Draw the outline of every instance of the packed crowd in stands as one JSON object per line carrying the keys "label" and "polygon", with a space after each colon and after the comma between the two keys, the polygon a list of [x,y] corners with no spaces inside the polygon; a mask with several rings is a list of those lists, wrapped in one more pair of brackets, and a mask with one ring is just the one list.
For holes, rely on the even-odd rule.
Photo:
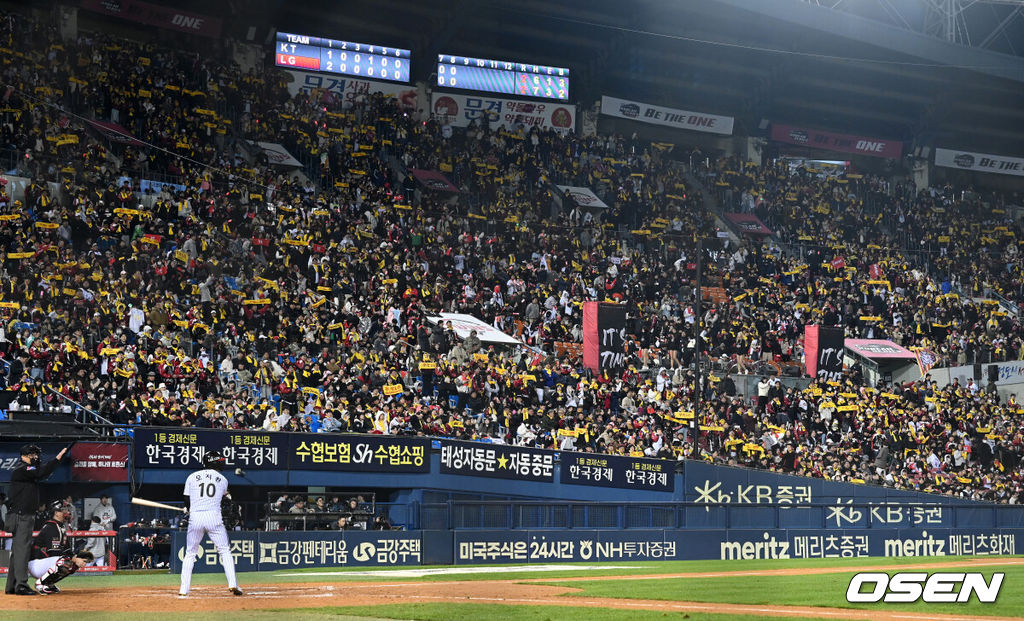
{"label": "packed crowd in stands", "polygon": [[[938,386],[927,378],[905,385],[868,388],[856,366],[838,383],[813,382],[802,391],[765,378],[752,399],[743,399],[725,372],[703,387],[698,409],[693,363],[698,349],[723,369],[748,370],[761,360],[802,369],[802,329],[809,323],[844,326],[850,337],[889,338],[905,346],[930,348],[948,365],[1024,358],[1021,323],[1006,307],[972,300],[996,292],[1011,304],[1021,301],[1020,229],[1001,203],[982,204],[950,190],[892,188],[882,179],[709,157],[699,175],[727,210],[756,212],[778,235],[773,241],[709,242],[705,283],[723,287],[726,297],[694,311],[696,239],[714,238],[715,224],[684,148],[612,135],[585,137],[532,128],[452,127],[403,102],[370,93],[349,101],[319,91],[290,96],[281,72],[241,72],[233,63],[92,34],[69,43],[38,23],[14,16],[0,21],[7,48],[36,50],[4,58],[0,148],[13,155],[15,172],[31,180],[21,201],[0,193],[0,247],[5,250],[0,277],[0,349],[17,409],[82,406],[114,424],[444,436],[570,450],[709,460],[848,481],[861,481],[1003,502],[1021,501],[1022,411],[1015,399],[1001,400],[992,386]],[[582,303],[610,299],[627,305],[628,350],[622,370],[591,373],[571,345],[582,341]],[[427,319],[441,312],[468,313],[523,341],[528,347],[501,349]],[[309,165],[299,171],[272,166],[246,140],[278,141]],[[552,184],[591,186],[610,207],[604,214],[578,207]],[[416,185],[406,168],[444,171],[461,192],[455,195]],[[136,138],[113,139],[84,119],[117,122]],[[139,180],[154,178],[178,183],[143,193]]]}
{"label": "packed crowd in stands", "polygon": [[[928,347],[940,356],[941,367],[1024,359],[1024,327],[1005,305],[975,303],[974,299],[1001,296],[1012,308],[1024,300],[1024,262],[1017,251],[1022,232],[1000,195],[990,203],[982,203],[974,193],[931,188],[915,193],[901,186],[888,195],[879,191],[883,180],[858,175],[828,176],[804,169],[790,170],[786,163],[757,167],[732,159],[724,161],[716,184],[727,188],[735,209],[751,211],[762,217],[788,247],[805,250],[785,258],[772,259],[784,285],[804,286],[793,270],[806,263],[812,269],[825,263],[838,266],[828,270],[845,281],[813,294],[841,317],[850,334],[864,338],[887,338],[907,347]],[[872,276],[858,283],[857,275]],[[823,306],[810,304],[813,313]],[[1015,195],[1010,199],[1019,204],[1023,201]]]}

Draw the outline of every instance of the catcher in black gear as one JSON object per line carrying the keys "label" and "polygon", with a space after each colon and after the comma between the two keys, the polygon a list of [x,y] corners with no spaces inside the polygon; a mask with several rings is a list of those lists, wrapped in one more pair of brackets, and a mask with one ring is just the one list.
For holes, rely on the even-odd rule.
{"label": "catcher in black gear", "polygon": [[73,574],[93,561],[95,556],[90,552],[85,550],[73,554],[67,549],[63,555],[34,560],[29,562],[29,574],[36,578],[35,588],[39,594],[48,595],[59,593],[60,589],[56,585],[56,583]]}
{"label": "catcher in black gear", "polygon": [[68,548],[65,523],[68,515],[62,500],[54,500],[48,506],[51,515],[39,530],[33,542],[31,558],[35,560],[59,555]]}
{"label": "catcher in black gear", "polygon": [[63,501],[57,499],[48,505],[51,515],[40,529],[33,542],[32,559],[29,563],[29,574],[36,578],[36,591],[45,595],[58,593],[57,582],[74,573],[94,559],[92,553],[83,551],[76,554],[69,548],[65,525],[68,515]]}

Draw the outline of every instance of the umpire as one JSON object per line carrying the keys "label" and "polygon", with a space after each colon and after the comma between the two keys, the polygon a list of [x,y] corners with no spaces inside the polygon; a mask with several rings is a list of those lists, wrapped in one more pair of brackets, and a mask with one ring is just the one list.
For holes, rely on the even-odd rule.
{"label": "umpire", "polygon": [[40,456],[41,450],[38,446],[30,444],[21,448],[21,462],[11,474],[9,506],[7,528],[12,533],[13,541],[5,592],[9,594],[24,595],[38,595],[35,591],[28,586],[28,564],[31,554],[32,536],[36,512],[41,504],[38,483],[50,475],[67,452],[67,448],[62,449],[53,460],[41,465]]}

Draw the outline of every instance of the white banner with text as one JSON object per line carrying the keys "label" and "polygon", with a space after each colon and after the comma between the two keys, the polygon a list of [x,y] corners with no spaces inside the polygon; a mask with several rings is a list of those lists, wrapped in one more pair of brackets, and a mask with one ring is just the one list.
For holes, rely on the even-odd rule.
{"label": "white banner with text", "polygon": [[576,118],[576,106],[570,104],[524,101],[485,95],[467,95],[435,91],[432,95],[432,113],[439,122],[446,122],[456,127],[467,127],[475,120],[479,122],[486,118],[492,129],[501,127],[512,130],[521,125],[528,130],[532,127],[561,131],[574,130]]}
{"label": "white banner with text", "polygon": [[1020,176],[1024,176],[1024,158],[1019,158],[974,152],[937,148],[935,152],[935,165],[940,166],[980,172]]}
{"label": "white banner with text", "polygon": [[601,105],[601,114],[614,117],[688,130],[725,135],[732,135],[734,121],[733,117],[696,112],[664,107],[606,96],[602,96]]}

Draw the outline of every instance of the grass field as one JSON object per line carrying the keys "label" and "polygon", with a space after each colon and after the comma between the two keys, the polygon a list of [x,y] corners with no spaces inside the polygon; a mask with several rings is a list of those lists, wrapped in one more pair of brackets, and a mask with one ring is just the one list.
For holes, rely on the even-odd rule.
{"label": "grass field", "polygon": [[[385,619],[411,619],[427,621],[498,619],[505,621],[586,621],[686,619],[690,621],[724,621],[728,619],[868,619],[872,621],[968,618],[1024,618],[1024,557],[934,557],[926,558],[602,563],[599,568],[581,568],[573,565],[511,568],[440,568],[444,573],[415,577],[405,568],[390,570],[308,570],[239,574],[239,581],[248,594],[238,599],[227,595],[222,574],[197,574],[193,581],[193,593],[186,599],[177,598],[178,576],[162,572],[125,572],[110,576],[75,576],[63,582],[64,592],[57,596],[26,598],[0,596],[0,619],[39,621],[72,610],[77,617],[94,621],[135,618],[232,620],[329,619],[336,621],[363,621]],[[848,604],[844,595],[855,571],[899,571],[900,567],[924,572],[951,571],[1005,572],[1005,577],[996,603],[984,604],[973,598],[965,604]]]}

